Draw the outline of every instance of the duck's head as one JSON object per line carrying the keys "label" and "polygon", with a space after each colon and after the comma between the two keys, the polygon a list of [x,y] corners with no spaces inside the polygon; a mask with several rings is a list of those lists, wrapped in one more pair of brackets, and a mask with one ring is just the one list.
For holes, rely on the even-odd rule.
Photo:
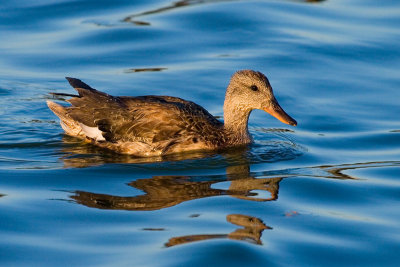
{"label": "duck's head", "polygon": [[279,104],[273,94],[272,88],[266,76],[260,72],[249,70],[239,70],[232,77],[229,85],[227,89],[224,107],[229,106],[230,108],[239,109],[248,112],[254,109],[260,109],[270,114],[282,122],[294,126],[298,123],[284,111]]}

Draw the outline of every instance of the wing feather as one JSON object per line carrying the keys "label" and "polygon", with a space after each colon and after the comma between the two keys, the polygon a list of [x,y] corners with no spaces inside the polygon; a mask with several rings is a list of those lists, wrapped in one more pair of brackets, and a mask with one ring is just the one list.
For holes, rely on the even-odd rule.
{"label": "wing feather", "polygon": [[79,122],[90,127],[97,127],[102,132],[105,139],[111,142],[137,142],[152,143],[179,138],[180,136],[201,135],[204,130],[210,131],[221,127],[222,123],[217,120],[203,108],[195,103],[174,97],[164,96],[118,97],[112,96],[94,89],[77,79],[68,78],[68,80],[78,93],[80,97],[73,97],[67,101],[73,106],[66,108],[69,116]]}

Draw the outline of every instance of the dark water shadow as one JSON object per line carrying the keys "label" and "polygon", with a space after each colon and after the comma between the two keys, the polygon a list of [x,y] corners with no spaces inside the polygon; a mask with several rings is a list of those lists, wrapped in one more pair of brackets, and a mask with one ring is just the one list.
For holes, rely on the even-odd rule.
{"label": "dark water shadow", "polygon": [[[138,26],[151,26],[151,23],[142,19],[144,17],[157,14],[161,14],[167,12],[180,9],[187,7],[191,7],[200,5],[225,2],[236,2],[240,0],[182,0],[180,1],[176,1],[169,4],[158,7],[148,10],[132,14],[125,17],[121,19],[121,23],[129,23]],[[97,26],[104,27],[111,27],[118,26],[117,22],[113,24],[113,23],[90,21],[88,23],[92,23]],[[289,0],[289,1],[305,3],[317,3],[327,1],[325,0]]]}
{"label": "dark water shadow", "polygon": [[158,14],[178,9],[185,7],[200,5],[212,3],[225,2],[231,2],[236,0],[183,0],[181,1],[177,1],[167,5],[153,9],[130,15],[121,20],[126,23],[131,23],[140,26],[147,26],[151,25],[150,22],[146,22],[139,19],[142,17],[150,15]]}
{"label": "dark water shadow", "polygon": [[[121,21],[125,22],[132,23],[136,25],[143,26],[147,26],[152,25],[148,22],[146,22],[136,19],[138,18],[150,15],[162,13],[178,9],[185,7],[200,5],[215,3],[226,2],[233,2],[239,0],[183,0],[181,1],[177,1],[165,6],[138,13],[133,14],[126,17]],[[291,0],[296,2],[313,3],[323,2],[326,0]]]}
{"label": "dark water shadow", "polygon": [[166,244],[165,242],[165,247],[170,247],[194,242],[207,240],[214,239],[229,239],[234,240],[245,241],[254,244],[261,245],[263,244],[261,240],[262,232],[267,229],[273,229],[265,224],[261,219],[255,217],[239,214],[230,214],[226,216],[227,222],[242,227],[227,234],[207,234],[189,235],[170,238]]}
{"label": "dark water shadow", "polygon": [[297,2],[312,3],[317,3],[324,2],[327,0],[292,0]]}
{"label": "dark water shadow", "polygon": [[146,72],[158,72],[163,71],[168,69],[164,67],[154,67],[152,68],[134,68],[126,69],[125,68],[124,73],[129,73]]}

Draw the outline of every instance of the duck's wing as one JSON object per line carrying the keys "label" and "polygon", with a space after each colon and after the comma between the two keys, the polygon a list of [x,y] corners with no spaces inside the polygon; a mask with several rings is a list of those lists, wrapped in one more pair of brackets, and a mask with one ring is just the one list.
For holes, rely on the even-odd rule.
{"label": "duck's wing", "polygon": [[214,132],[222,127],[222,123],[200,106],[192,102],[178,98],[165,96],[120,97],[112,96],[94,89],[77,79],[67,78],[70,83],[77,91],[79,95],[68,100],[73,106],[66,108],[69,116],[84,126],[96,128],[102,132],[102,136],[108,141],[113,142],[135,142],[154,143],[166,140],[171,140],[182,136],[201,135]]}

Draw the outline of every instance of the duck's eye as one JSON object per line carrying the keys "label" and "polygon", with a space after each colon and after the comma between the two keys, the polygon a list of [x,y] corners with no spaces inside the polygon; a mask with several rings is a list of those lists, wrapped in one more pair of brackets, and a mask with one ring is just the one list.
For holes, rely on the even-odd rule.
{"label": "duck's eye", "polygon": [[256,85],[252,85],[250,88],[252,89],[250,90],[257,91],[258,91],[258,87]]}

